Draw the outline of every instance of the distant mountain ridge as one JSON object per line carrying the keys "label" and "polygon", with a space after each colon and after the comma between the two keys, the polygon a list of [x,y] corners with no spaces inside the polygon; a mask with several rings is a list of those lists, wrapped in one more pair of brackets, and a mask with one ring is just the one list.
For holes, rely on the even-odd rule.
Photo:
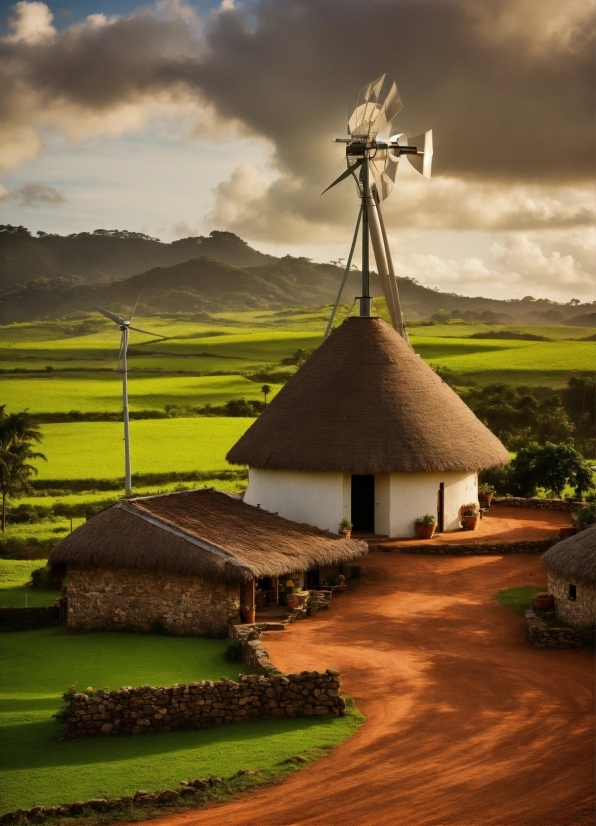
{"label": "distant mountain ridge", "polygon": [[[334,301],[342,275],[341,267],[288,256],[277,258],[258,252],[233,233],[216,232],[167,244],[139,233],[100,230],[68,236],[42,235],[35,239],[25,228],[0,226],[0,285],[0,324],[67,317],[91,312],[95,303],[123,313],[141,296],[138,312],[147,315],[180,313],[193,314],[256,309],[316,308]],[[561,304],[545,299],[524,298],[506,301],[481,297],[466,297],[425,287],[413,279],[399,278],[399,289],[405,316],[410,319],[459,317],[465,320],[507,324],[574,324],[591,327],[596,319],[594,304]],[[360,294],[360,274],[354,271],[349,275],[343,295],[344,303]],[[381,293],[375,273],[371,280],[373,295]],[[34,278],[23,278],[26,272],[35,272]]]}
{"label": "distant mountain ridge", "polygon": [[208,236],[188,237],[168,244],[140,233],[115,230],[98,230],[64,236],[39,232],[35,238],[25,227],[0,225],[0,293],[5,292],[13,286],[42,278],[47,279],[78,277],[89,283],[99,283],[138,274],[157,266],[167,267],[202,257],[211,257],[235,266],[255,266],[274,262],[275,258],[255,250],[233,233],[214,231]]}

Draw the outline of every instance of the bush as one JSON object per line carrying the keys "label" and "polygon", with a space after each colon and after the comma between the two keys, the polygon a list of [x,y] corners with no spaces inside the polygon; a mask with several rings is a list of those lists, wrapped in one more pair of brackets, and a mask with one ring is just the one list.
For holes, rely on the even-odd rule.
{"label": "bush", "polygon": [[580,497],[583,492],[591,488],[593,483],[592,472],[580,453],[574,447],[572,439],[559,444],[547,443],[543,446],[533,443],[520,450],[510,466],[509,485],[513,494],[525,497],[535,497],[540,486],[560,499],[566,485],[574,486],[576,497]]}
{"label": "bush", "polygon": [[579,509],[576,513],[578,523],[581,528],[585,528],[595,523],[596,523],[596,502],[592,501]]}
{"label": "bush", "polygon": [[241,640],[237,639],[228,639],[224,653],[224,657],[231,662],[242,662],[243,658],[243,645]]}
{"label": "bush", "polygon": [[52,580],[50,568],[46,566],[34,569],[31,573],[29,586],[35,589],[49,590],[54,587],[54,583]]}

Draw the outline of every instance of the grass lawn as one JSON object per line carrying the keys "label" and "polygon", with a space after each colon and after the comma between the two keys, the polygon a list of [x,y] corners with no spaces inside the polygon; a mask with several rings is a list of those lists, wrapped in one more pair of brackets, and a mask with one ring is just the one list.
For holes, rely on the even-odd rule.
{"label": "grass lawn", "polygon": [[33,570],[46,565],[46,559],[24,560],[14,560],[0,559],[0,607],[24,607],[25,603],[31,607],[52,605],[59,595],[57,591],[35,590],[26,587]]}
{"label": "grass lawn", "polygon": [[[246,430],[253,420],[248,418],[199,417],[186,419],[134,420],[130,423],[132,473],[157,473],[194,471],[217,472],[233,469],[225,460],[225,454]],[[42,425],[43,441],[41,448],[48,462],[38,461],[39,479],[113,479],[123,476],[122,424],[115,422],[79,422]]]}
{"label": "grass lawn", "polygon": [[533,599],[537,593],[545,591],[545,586],[524,586],[522,587],[515,587],[504,590],[495,595],[494,598],[503,605],[511,609],[522,616],[532,605]]}
{"label": "grass lawn", "polygon": [[354,712],[344,718],[322,721],[306,719],[243,723],[202,731],[188,731],[130,737],[85,738],[72,741],[61,740],[62,727],[50,718],[61,704],[60,695],[70,685],[118,688],[124,685],[168,685],[205,679],[236,678],[241,668],[223,659],[224,641],[121,633],[61,634],[54,629],[1,634],[0,654],[3,664],[3,692],[0,696],[0,765],[3,771],[1,812],[37,805],[50,805],[99,796],[120,796],[144,788],[150,790],[177,787],[179,781],[190,777],[217,775],[228,778],[240,769],[280,771],[279,762],[314,748],[330,748],[354,732],[362,719]]}

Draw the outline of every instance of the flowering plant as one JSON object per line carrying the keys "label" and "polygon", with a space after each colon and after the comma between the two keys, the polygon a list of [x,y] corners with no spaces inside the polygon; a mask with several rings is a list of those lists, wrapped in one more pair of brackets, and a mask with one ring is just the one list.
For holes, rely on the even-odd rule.
{"label": "flowering plant", "polygon": [[467,503],[460,508],[462,516],[470,516],[470,517],[479,515],[479,511],[478,504],[474,502],[470,503]]}

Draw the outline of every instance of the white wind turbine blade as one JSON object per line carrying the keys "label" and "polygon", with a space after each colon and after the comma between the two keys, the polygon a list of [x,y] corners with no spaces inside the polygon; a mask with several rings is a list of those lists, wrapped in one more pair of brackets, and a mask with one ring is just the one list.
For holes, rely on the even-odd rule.
{"label": "white wind turbine blade", "polygon": [[137,307],[141,296],[140,292],[139,295],[132,311],[132,313],[130,317],[129,322],[133,322],[132,321],[136,312]]}
{"label": "white wind turbine blade", "polygon": [[96,305],[93,305],[94,308],[101,313],[106,317],[113,321],[120,326],[127,324],[123,319],[107,310],[104,309]]}
{"label": "white wind turbine blade", "polygon": [[121,342],[118,356],[117,367],[117,371],[121,370],[120,369],[120,364],[122,360],[123,354],[125,336],[124,335],[124,330],[121,337]]}

